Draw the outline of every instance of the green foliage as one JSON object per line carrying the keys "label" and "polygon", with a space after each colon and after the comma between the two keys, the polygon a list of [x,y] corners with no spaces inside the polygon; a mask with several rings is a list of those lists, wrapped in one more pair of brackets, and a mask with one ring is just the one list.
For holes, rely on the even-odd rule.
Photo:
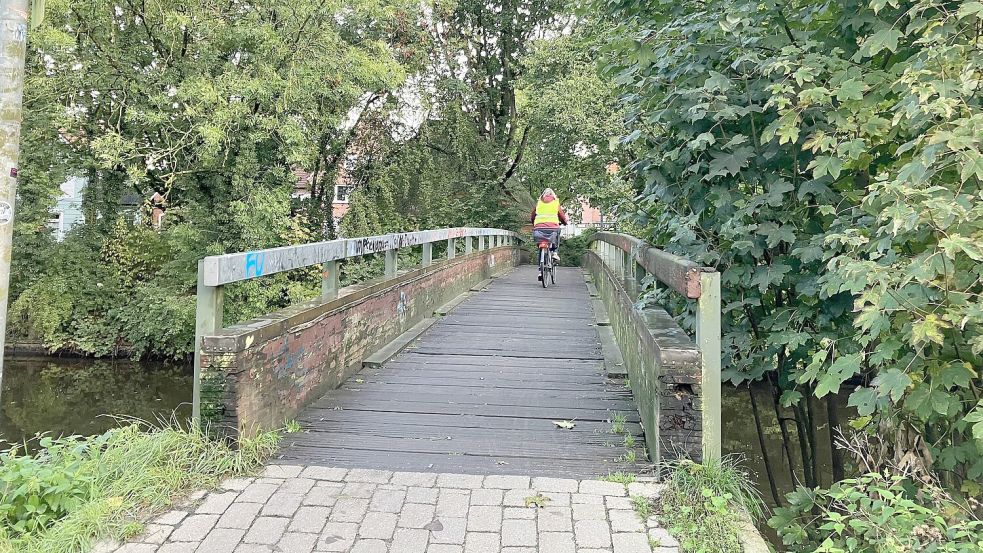
{"label": "green foliage", "polygon": [[131,424],[88,438],[73,437],[60,439],[41,438],[39,453],[24,456],[15,449],[0,455],[0,482],[5,500],[0,521],[0,551],[39,553],[81,552],[88,549],[92,540],[104,537],[122,538],[141,530],[135,518],[140,513],[151,514],[167,507],[178,495],[194,489],[216,485],[221,479],[255,469],[276,450],[278,435],[271,433],[240,441],[236,450],[224,443],[209,439],[199,429],[183,430],[173,426],[156,427],[144,424]]}
{"label": "green foliage", "polygon": [[[849,400],[874,428],[886,418],[899,433],[913,427],[923,436],[924,449],[901,436],[889,442],[899,458],[912,454],[956,488],[983,483],[983,429],[974,411],[982,391],[979,371],[983,368],[983,217],[981,157],[983,122],[980,88],[983,55],[979,48],[981,16],[972,3],[952,4],[931,0],[816,3],[804,0],[782,4],[728,0],[668,2],[598,1],[596,5],[621,27],[607,45],[606,75],[621,86],[632,123],[627,138],[637,155],[638,219],[646,225],[645,238],[678,254],[718,268],[722,275],[726,379],[736,383],[764,379],[793,410],[800,429],[810,428],[812,406],[808,400],[860,385]],[[816,487],[815,452],[806,456],[804,482]],[[672,304],[688,325],[693,321],[679,302]]]}
{"label": "green foliage", "polygon": [[738,468],[734,458],[700,464],[685,460],[669,463],[663,469],[666,475],[666,484],[660,496],[660,517],[671,533],[679,539],[682,550],[688,553],[739,553],[743,551],[738,538],[741,528],[741,512],[749,514],[753,520],[762,516],[762,506],[760,498],[746,474]]}
{"label": "green foliage", "polygon": [[618,472],[610,473],[603,477],[602,476],[602,480],[619,483],[626,485],[635,482],[636,476],[634,473]]}
{"label": "green foliage", "polygon": [[815,491],[802,488],[789,495],[790,506],[778,510],[768,524],[778,530],[785,545],[793,552],[859,553],[864,552],[975,552],[983,549],[983,521],[966,505],[954,499],[931,481],[916,482],[896,475],[872,473],[834,483],[828,490]]}

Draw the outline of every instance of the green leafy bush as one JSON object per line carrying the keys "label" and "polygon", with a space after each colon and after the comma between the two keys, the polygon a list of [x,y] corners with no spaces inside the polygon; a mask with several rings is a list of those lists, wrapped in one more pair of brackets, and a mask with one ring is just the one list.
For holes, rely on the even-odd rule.
{"label": "green leafy bush", "polygon": [[746,475],[738,466],[735,458],[730,457],[720,461],[710,461],[700,464],[687,460],[672,462],[663,467],[667,475],[665,487],[660,496],[660,518],[673,535],[679,539],[683,551],[687,553],[739,553],[743,551],[738,537],[741,531],[742,513],[746,513],[754,519],[762,517],[762,505],[759,495]]}
{"label": "green leafy bush", "polygon": [[811,490],[803,487],[788,495],[789,507],[777,509],[769,524],[778,531],[789,551],[827,553],[870,553],[937,552],[968,553],[983,551],[983,522],[970,506],[981,507],[975,499],[966,505],[952,498],[940,487],[929,481],[914,482],[910,479],[895,475],[872,473],[834,483],[829,489]]}

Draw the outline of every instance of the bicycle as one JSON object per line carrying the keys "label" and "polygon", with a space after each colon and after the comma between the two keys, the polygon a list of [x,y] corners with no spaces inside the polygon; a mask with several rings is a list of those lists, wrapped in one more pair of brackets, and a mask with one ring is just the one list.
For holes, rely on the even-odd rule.
{"label": "bicycle", "polygon": [[[539,270],[541,277],[541,281],[543,288],[547,288],[550,283],[556,285],[554,261],[551,250],[551,243],[547,240],[542,240],[538,242],[539,254]],[[547,274],[549,278],[549,283],[547,281]]]}

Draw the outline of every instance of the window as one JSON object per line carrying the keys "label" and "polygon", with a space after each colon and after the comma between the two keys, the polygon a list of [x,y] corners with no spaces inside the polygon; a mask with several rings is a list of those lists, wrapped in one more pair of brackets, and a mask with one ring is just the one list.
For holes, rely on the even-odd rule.
{"label": "window", "polygon": [[335,188],[334,202],[341,203],[348,203],[351,192],[353,187],[349,185],[336,185]]}

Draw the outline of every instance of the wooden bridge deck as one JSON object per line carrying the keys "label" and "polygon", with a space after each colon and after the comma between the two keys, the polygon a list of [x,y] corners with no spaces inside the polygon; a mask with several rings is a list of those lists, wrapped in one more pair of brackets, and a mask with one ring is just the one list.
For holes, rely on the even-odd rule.
{"label": "wooden bridge deck", "polygon": [[[619,413],[627,417],[626,431],[635,437],[638,460],[643,461],[641,431],[628,388],[604,376],[600,341],[582,272],[574,268],[560,268],[557,286],[544,290],[535,280],[535,267],[525,265],[496,280],[481,292],[476,292],[380,369],[366,369],[314,404],[298,419],[305,432],[287,435],[278,463],[383,469],[403,471],[542,475],[586,478],[618,471],[639,472],[639,467],[617,459],[625,453],[624,436],[611,433],[613,417]],[[552,421],[574,420],[573,430],[559,429]]]}

